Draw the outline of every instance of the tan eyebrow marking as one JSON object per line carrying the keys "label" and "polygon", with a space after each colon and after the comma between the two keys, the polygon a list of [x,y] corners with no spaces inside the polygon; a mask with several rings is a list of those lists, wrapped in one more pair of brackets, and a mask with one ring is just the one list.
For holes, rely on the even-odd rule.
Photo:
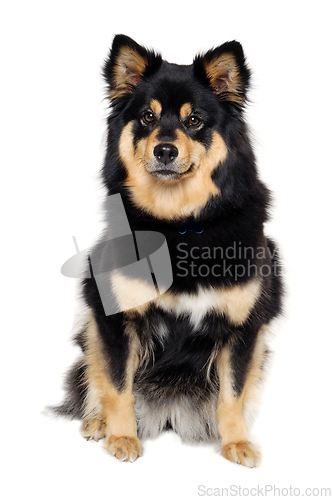
{"label": "tan eyebrow marking", "polygon": [[153,113],[157,116],[160,117],[162,111],[162,107],[161,103],[157,100],[156,99],[152,99],[150,103],[150,108]]}
{"label": "tan eyebrow marking", "polygon": [[187,118],[192,112],[192,107],[190,103],[186,103],[182,105],[180,109],[180,115],[183,120]]}

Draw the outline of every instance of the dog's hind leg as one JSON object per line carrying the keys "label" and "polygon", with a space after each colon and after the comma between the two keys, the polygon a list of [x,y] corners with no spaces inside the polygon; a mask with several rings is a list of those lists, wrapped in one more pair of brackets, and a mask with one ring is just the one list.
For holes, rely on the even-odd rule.
{"label": "dog's hind leg", "polygon": [[[231,344],[223,347],[217,359],[217,369],[220,381],[220,389],[217,410],[218,429],[222,440],[222,455],[228,460],[254,468],[260,464],[260,454],[257,448],[248,440],[247,429],[244,414],[245,405],[256,397],[256,390],[262,378],[262,369],[266,353],[264,338],[264,326],[251,340],[252,344],[243,350]],[[245,339],[240,339],[238,346],[244,342],[245,346]]]}
{"label": "dog's hind leg", "polygon": [[121,318],[105,317],[98,323],[92,312],[85,333],[85,373],[87,389],[83,415],[84,422],[82,428],[83,436],[89,439],[99,439],[105,437],[105,445],[107,450],[118,459],[124,461],[134,461],[142,454],[142,447],[137,435],[136,419],[134,413],[133,379],[138,364],[137,345],[136,339],[126,334],[125,330],[111,332],[112,327],[116,330],[122,322]]}

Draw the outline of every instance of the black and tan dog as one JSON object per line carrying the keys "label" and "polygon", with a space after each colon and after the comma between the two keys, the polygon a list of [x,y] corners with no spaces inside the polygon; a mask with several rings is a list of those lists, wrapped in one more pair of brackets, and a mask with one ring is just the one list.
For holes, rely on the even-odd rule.
{"label": "black and tan dog", "polygon": [[[67,378],[67,400],[56,409],[59,413],[83,420],[82,433],[88,439],[105,439],[106,448],[120,460],[133,461],[142,453],[141,440],[170,427],[186,441],[221,441],[223,457],[250,467],[259,465],[260,453],[249,440],[245,419],[246,411],[257,396],[267,354],[266,339],[269,324],[281,311],[281,282],[275,244],[264,236],[263,226],[268,216],[269,192],[259,179],[243,113],[250,76],[241,45],[237,42],[228,42],[194,59],[193,65],[172,65],[126,36],[117,35],[104,69],[111,102],[111,111],[108,123],[108,147],[102,173],[108,196],[120,192],[132,231],[157,231],[166,237],[172,267],[173,282],[170,288],[151,301],[149,284],[121,273],[121,268],[109,282],[121,311],[111,315],[105,314],[94,276],[83,280],[83,295],[88,311],[84,327],[75,338],[84,353],[81,359],[72,369]],[[128,297],[140,297],[139,305],[128,310]]]}

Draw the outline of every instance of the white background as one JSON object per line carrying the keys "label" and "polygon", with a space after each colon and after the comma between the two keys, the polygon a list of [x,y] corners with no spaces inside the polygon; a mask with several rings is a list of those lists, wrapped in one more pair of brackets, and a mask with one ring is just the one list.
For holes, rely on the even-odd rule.
{"label": "white background", "polygon": [[[151,1],[124,2],[95,0],[21,1],[4,2],[1,12],[1,164],[2,268],[1,388],[2,470],[4,477],[0,484],[5,499],[177,498],[198,499],[198,485],[208,488],[253,487],[271,485],[281,488],[311,488],[332,487],[331,471],[331,237],[330,210],[331,188],[331,64],[330,7],[327,1],[212,1],[207,2]],[[87,443],[78,435],[79,423],[50,419],[42,415],[43,406],[61,401],[63,375],[78,353],[69,343],[75,305],[75,282],[59,274],[62,263],[76,252],[71,238],[75,235],[81,250],[87,247],[100,231],[100,202],[104,194],[97,175],[103,160],[107,105],[100,69],[115,33],[125,33],[145,45],[158,49],[170,62],[189,63],[197,52],[233,39],[241,41],[254,74],[248,118],[251,124],[260,173],[275,195],[273,219],[266,229],[280,244],[285,266],[288,292],[286,317],[278,324],[273,345],[276,351],[260,415],[253,429],[254,440],[263,448],[263,465],[254,471],[226,462],[211,446],[185,446],[171,432],[144,444],[144,456],[134,464],[118,462],[103,451],[101,443]]]}

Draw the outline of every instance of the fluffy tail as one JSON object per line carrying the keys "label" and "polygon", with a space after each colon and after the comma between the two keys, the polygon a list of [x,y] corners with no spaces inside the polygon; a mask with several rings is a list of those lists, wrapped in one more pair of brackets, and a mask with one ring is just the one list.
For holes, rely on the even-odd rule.
{"label": "fluffy tail", "polygon": [[62,403],[58,405],[47,407],[46,410],[51,413],[57,416],[66,417],[72,419],[81,419],[83,414],[84,402],[86,398],[87,390],[85,372],[86,368],[82,360],[80,360],[71,368],[67,374],[65,382],[66,397]]}

